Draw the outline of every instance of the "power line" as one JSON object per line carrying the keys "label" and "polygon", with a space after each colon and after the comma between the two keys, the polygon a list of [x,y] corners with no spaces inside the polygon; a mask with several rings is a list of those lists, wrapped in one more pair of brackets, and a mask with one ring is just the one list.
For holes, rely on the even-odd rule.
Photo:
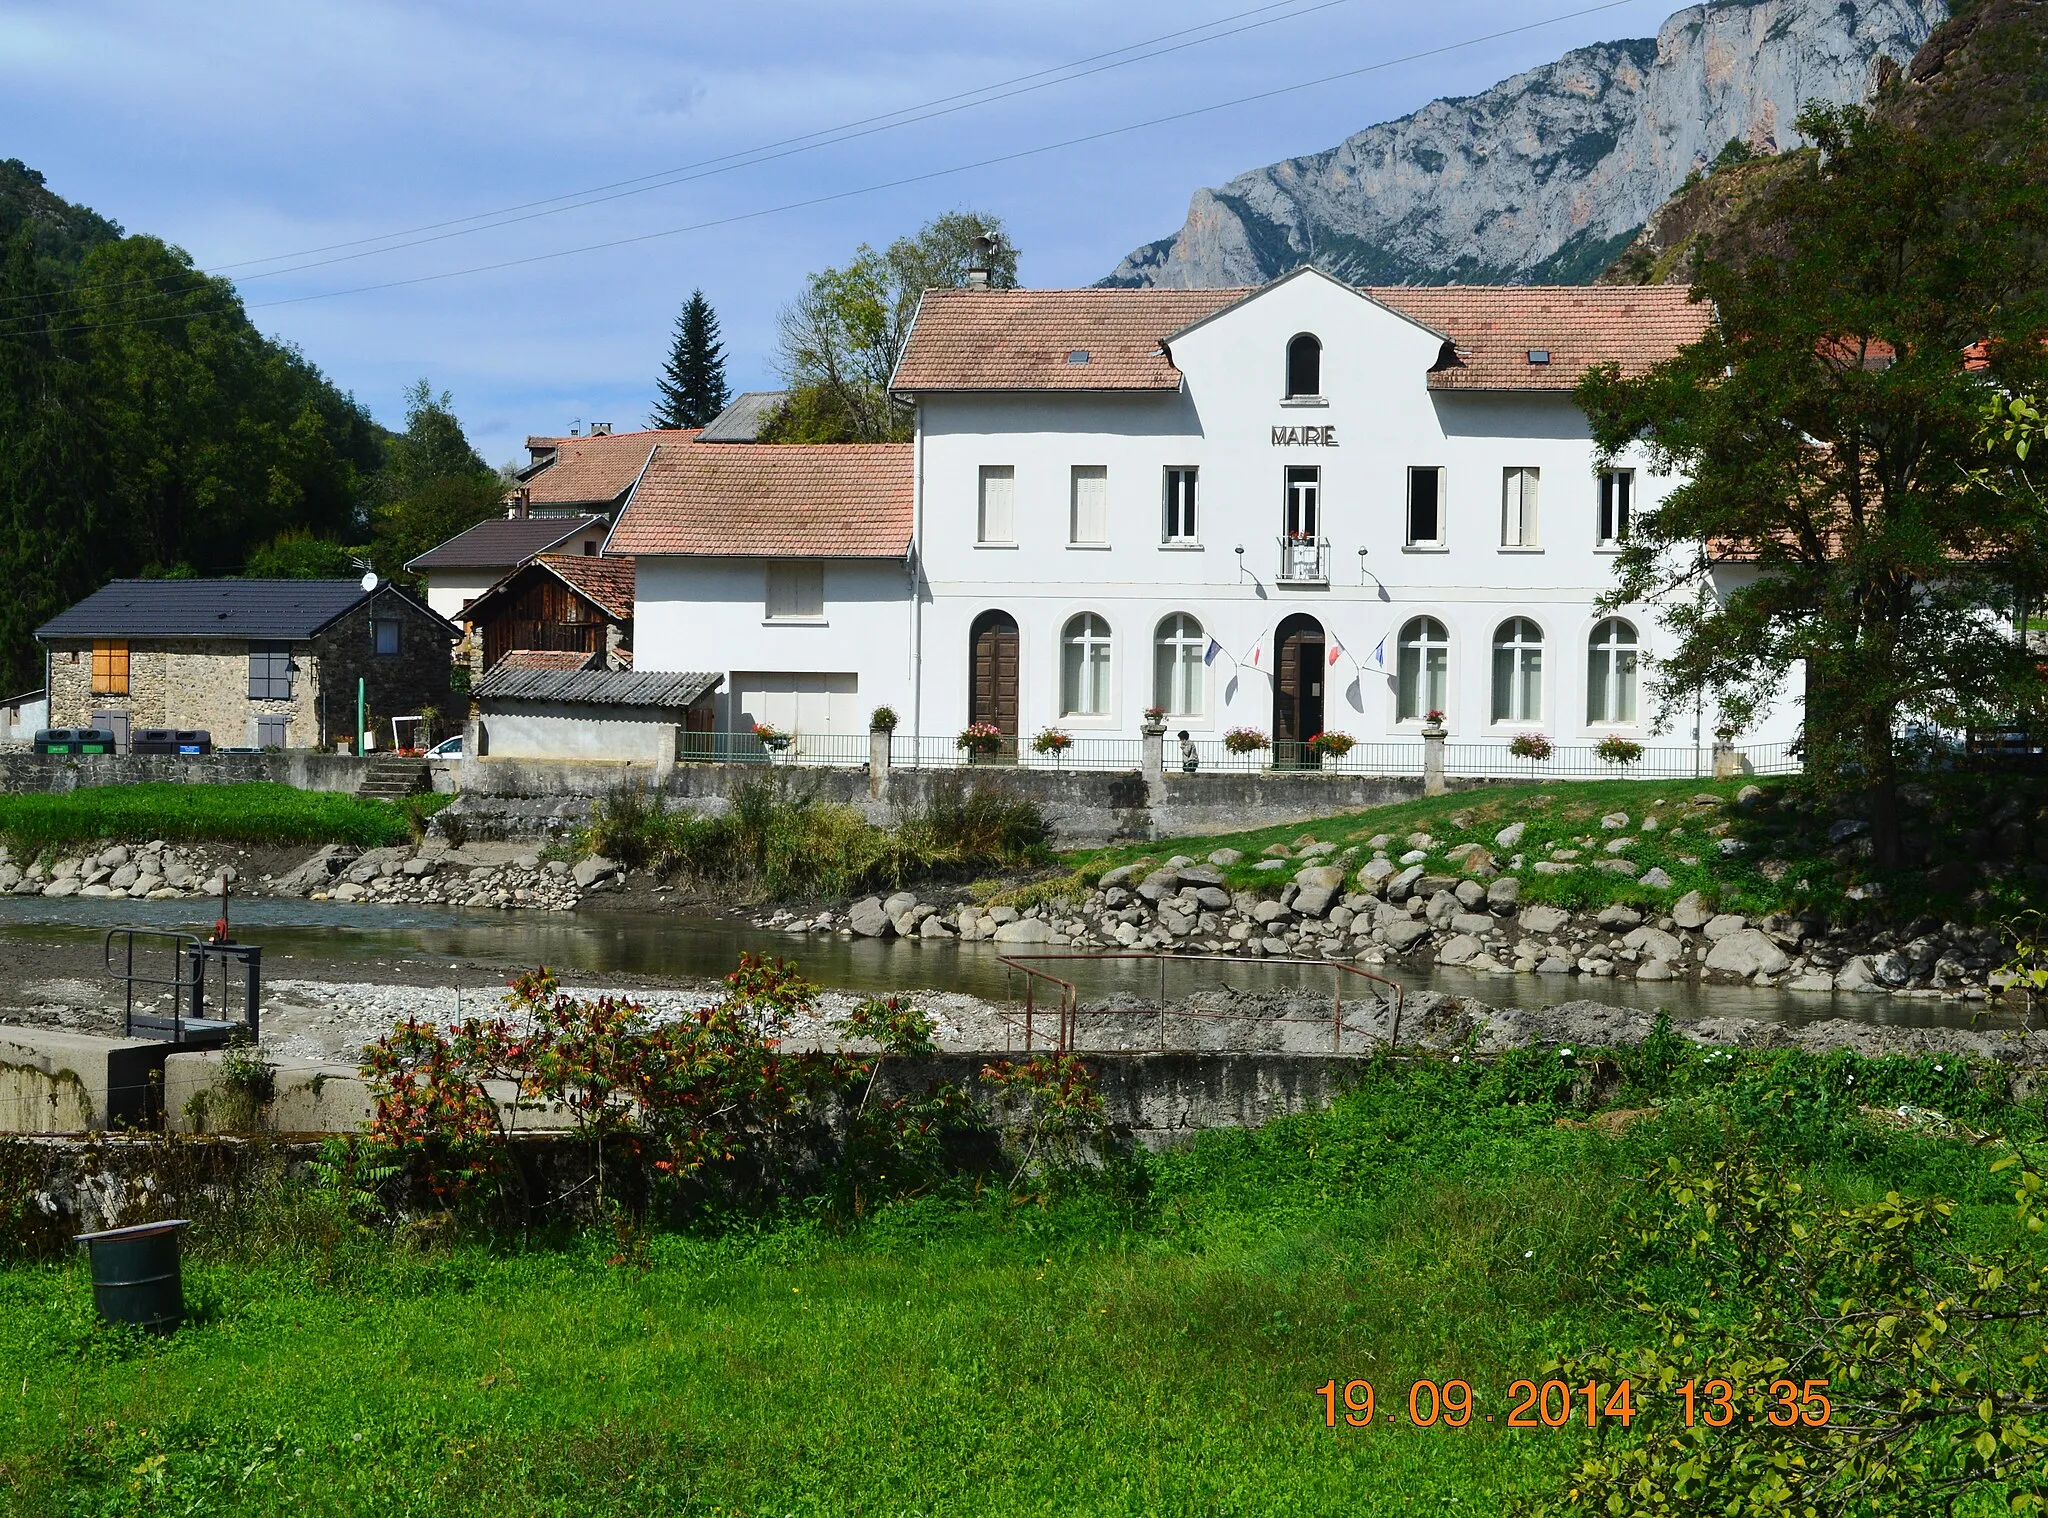
{"label": "power line", "polygon": [[[202,278],[224,277],[223,271],[296,259],[313,259],[242,276],[238,284],[375,256],[574,211],[766,163],[1029,94],[1347,4],[1351,0],[1274,0],[1264,5],[1054,67],[903,108],[665,170],[495,210],[312,249],[225,264],[208,271],[195,271],[194,288]],[[113,291],[154,282],[144,278],[99,287]],[[1215,29],[1255,15],[1266,18],[1220,31]],[[0,305],[31,297],[0,297]],[[1199,31],[1210,35],[1174,42]],[[332,252],[337,257],[317,259],[313,255]],[[67,314],[77,306],[48,314]]]}
{"label": "power line", "polygon": [[[671,228],[453,270],[250,304],[246,309],[266,309],[430,283],[541,263],[736,224],[1018,161],[1313,89],[1641,2],[1637,0],[1603,0],[1599,4],[1288,85],[956,165]],[[187,318],[196,313],[182,312],[162,316],[50,329],[54,333],[85,332]]]}

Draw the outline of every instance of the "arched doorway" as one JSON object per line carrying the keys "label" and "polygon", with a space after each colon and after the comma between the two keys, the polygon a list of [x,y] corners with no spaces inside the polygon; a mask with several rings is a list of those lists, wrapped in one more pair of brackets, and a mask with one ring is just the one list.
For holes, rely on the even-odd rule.
{"label": "arched doorway", "polygon": [[1324,729],[1325,634],[1318,620],[1303,613],[1284,618],[1275,632],[1274,711],[1274,756],[1278,766],[1303,766],[1307,760],[1306,742]]}
{"label": "arched doorway", "polygon": [[1004,735],[1006,752],[1014,757],[1018,731],[1019,635],[1016,620],[1006,612],[993,610],[978,615],[971,627],[970,723],[990,722]]}

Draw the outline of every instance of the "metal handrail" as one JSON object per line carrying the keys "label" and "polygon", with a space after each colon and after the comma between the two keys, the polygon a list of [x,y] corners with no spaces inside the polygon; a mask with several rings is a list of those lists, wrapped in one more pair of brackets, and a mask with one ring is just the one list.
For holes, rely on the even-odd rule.
{"label": "metal handrail", "polygon": [[[1241,966],[1249,962],[1238,956],[1219,954],[1169,954],[1158,951],[1120,950],[997,955],[998,962],[1025,975],[1026,1000],[1024,1028],[1026,1053],[1032,1052],[1035,1029],[1035,992],[1038,979],[1059,988],[1059,1032],[1055,1052],[1064,1055],[1074,1051],[1080,1013],[1076,983],[1035,967],[1035,962],[1134,960],[1160,963],[1159,1018],[1160,1051],[1167,1050],[1167,1018],[1166,969],[1168,961],[1228,963]],[[1349,963],[1324,958],[1271,960],[1257,962],[1330,968],[1337,973],[1333,978],[1332,1053],[1340,1052],[1343,1027],[1342,974],[1352,975],[1392,988],[1394,1013],[1386,1045],[1390,1050],[1398,1044],[1404,996],[1400,983]],[[1206,1021],[1254,1020],[1237,1014],[1199,1012],[1185,1009],[1171,1015]],[[1299,1018],[1275,1018],[1274,1022],[1307,1021]]]}
{"label": "metal handrail", "polygon": [[[134,995],[136,985],[171,987],[172,991],[173,1043],[182,1042],[184,1001],[194,982],[182,972],[192,946],[200,941],[192,935],[168,930],[133,927],[117,927],[108,931],[103,941],[103,966],[109,977],[122,983],[124,988],[124,1037],[134,1037]],[[135,940],[139,937],[166,941],[172,945],[173,976],[168,979],[135,973]],[[125,957],[122,969],[116,969],[111,950],[117,936],[124,940]]]}

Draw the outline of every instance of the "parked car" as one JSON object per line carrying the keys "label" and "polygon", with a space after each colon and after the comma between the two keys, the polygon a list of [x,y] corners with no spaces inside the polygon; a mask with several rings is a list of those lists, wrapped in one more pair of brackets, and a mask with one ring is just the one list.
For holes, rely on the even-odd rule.
{"label": "parked car", "polygon": [[450,760],[459,761],[463,756],[463,736],[458,734],[445,740],[429,749],[424,756],[431,760]]}

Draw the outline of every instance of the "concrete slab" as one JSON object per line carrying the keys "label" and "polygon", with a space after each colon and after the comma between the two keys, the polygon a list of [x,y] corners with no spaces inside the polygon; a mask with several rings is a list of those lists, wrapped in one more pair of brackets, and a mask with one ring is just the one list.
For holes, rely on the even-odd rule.
{"label": "concrete slab", "polygon": [[[165,1124],[170,1132],[189,1134],[211,1133],[336,1134],[366,1131],[375,1117],[375,1101],[355,1066],[265,1057],[269,1077],[261,1083],[225,1078],[222,1067],[229,1058],[248,1059],[246,1052],[214,1050],[176,1053],[164,1063]],[[520,1106],[514,1084],[494,1081],[485,1088],[500,1102],[501,1120],[508,1131],[558,1131],[575,1126],[565,1109]]]}
{"label": "concrete slab", "polygon": [[0,1133],[81,1133],[151,1125],[160,1109],[164,1062],[171,1046],[164,1042],[110,1038],[69,1031],[0,1025]]}

